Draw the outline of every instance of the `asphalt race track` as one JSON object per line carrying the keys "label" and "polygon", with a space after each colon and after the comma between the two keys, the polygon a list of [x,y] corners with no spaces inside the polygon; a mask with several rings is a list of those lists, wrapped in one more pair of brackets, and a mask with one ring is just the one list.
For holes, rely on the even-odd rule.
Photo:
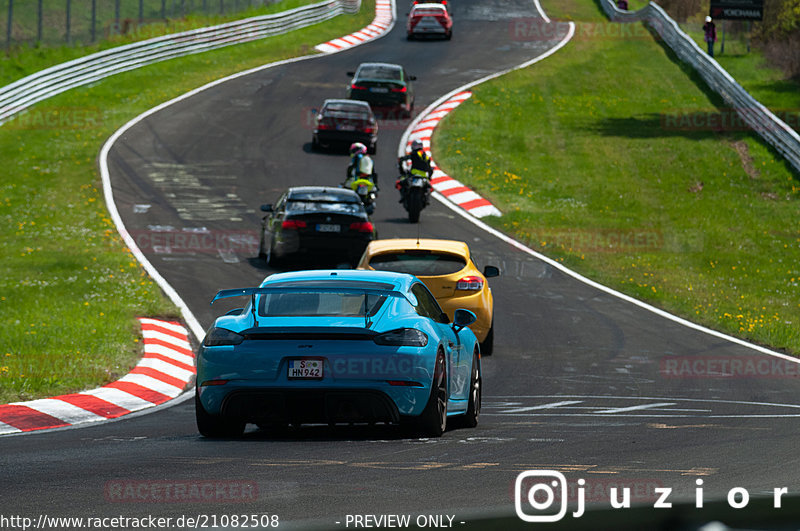
{"label": "asphalt race track", "polygon": [[[320,520],[334,526],[349,514],[422,513],[455,515],[456,524],[475,510],[513,507],[514,479],[528,468],[562,471],[569,479],[674,488],[674,500],[694,497],[696,479],[703,478],[706,500],[724,497],[732,487],[744,487],[753,497],[783,486],[796,493],[800,478],[796,436],[800,422],[800,383],[792,377],[693,378],[670,376],[663,371],[674,358],[772,361],[767,355],[685,327],[580,282],[474,226],[437,201],[423,211],[419,226],[409,224],[393,187],[397,146],[408,122],[389,118],[381,124],[376,163],[382,189],[374,219],[381,237],[417,236],[465,240],[481,265],[498,265],[503,276],[491,280],[496,306],[495,354],[484,359],[483,410],[478,428],[448,431],[440,440],[412,439],[393,429],[305,427],[273,435],[251,427],[240,440],[207,440],[197,434],[192,400],[100,426],[2,438],[0,445],[2,505],[18,515],[99,516],[277,514],[282,521]],[[515,41],[510,28],[515,19],[538,16],[530,0],[461,0],[454,3],[454,40],[406,42],[404,28],[405,0],[400,0],[398,25],[386,38],[343,52],[275,67],[227,82],[158,112],[129,130],[112,149],[109,159],[115,196],[123,219],[149,259],[182,296],[205,328],[227,307],[208,305],[218,289],[256,285],[273,271],[255,257],[261,204],[273,202],[288,185],[340,183],[348,161],[345,153],[312,153],[310,112],[327,97],[344,97],[347,73],[362,62],[379,60],[404,64],[417,78],[417,110],[461,85],[531,59],[557,43],[564,34],[555,34],[552,41]],[[241,245],[190,248],[162,238],[171,231],[222,236]],[[167,485],[188,487],[215,484],[210,501],[164,495]],[[310,266],[337,265],[315,261]]]}

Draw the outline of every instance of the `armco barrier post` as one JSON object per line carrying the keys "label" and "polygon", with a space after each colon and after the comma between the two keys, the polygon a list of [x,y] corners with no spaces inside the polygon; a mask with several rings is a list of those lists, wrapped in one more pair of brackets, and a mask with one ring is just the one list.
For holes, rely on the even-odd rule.
{"label": "armco barrier post", "polygon": [[96,38],[96,0],[92,0],[91,9],[91,43],[95,42]]}
{"label": "armco barrier post", "polygon": [[38,0],[37,21],[37,42],[41,43],[43,36],[43,0]]}
{"label": "armco barrier post", "polygon": [[66,0],[66,11],[65,15],[66,23],[65,38],[67,43],[70,43],[70,37],[71,37],[70,33],[71,29],[71,0]]}
{"label": "armco barrier post", "polygon": [[12,30],[13,12],[13,0],[9,0],[8,10],[7,29],[6,46],[6,50],[7,56],[10,52],[11,34]]}

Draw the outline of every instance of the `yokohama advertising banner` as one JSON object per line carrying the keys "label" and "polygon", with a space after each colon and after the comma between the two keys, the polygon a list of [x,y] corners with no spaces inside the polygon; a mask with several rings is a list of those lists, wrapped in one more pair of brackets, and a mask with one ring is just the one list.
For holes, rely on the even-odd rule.
{"label": "yokohama advertising banner", "polygon": [[721,20],[725,19],[736,20],[763,20],[763,0],[711,0],[710,9],[710,16],[714,19]]}

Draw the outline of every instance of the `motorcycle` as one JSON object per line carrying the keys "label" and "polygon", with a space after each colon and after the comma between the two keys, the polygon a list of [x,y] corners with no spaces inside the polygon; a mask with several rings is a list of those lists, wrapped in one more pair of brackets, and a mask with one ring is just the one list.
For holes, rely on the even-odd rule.
{"label": "motorcycle", "polygon": [[347,169],[347,177],[344,183],[339,186],[344,187],[349,187],[359,195],[368,215],[372,215],[374,212],[378,189],[377,184],[377,174],[374,170],[372,160],[365,156],[364,162],[359,161],[359,168],[354,164],[349,165]]}
{"label": "motorcycle", "polygon": [[377,196],[377,191],[374,182],[370,179],[365,177],[361,177],[351,182],[350,187],[359,195],[367,213],[367,214],[371,215],[374,213]]}
{"label": "motorcycle", "polygon": [[411,223],[417,223],[421,212],[428,204],[431,191],[431,185],[429,180],[409,173],[404,173],[396,182],[396,187],[401,193],[401,202],[408,213],[408,218]]}

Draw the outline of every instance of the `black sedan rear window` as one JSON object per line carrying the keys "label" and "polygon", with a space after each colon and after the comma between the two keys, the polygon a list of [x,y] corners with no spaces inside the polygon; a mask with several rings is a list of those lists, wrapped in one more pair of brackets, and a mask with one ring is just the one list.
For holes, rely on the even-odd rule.
{"label": "black sedan rear window", "polygon": [[342,114],[351,114],[360,115],[365,117],[369,115],[369,111],[365,106],[361,105],[335,102],[337,103],[329,103],[323,107],[323,112],[326,114],[331,114],[335,115]]}
{"label": "black sedan rear window", "polygon": [[353,215],[357,215],[365,211],[362,203],[348,203],[334,202],[312,201],[287,201],[286,210],[295,213],[311,213],[316,212],[344,214]]}
{"label": "black sedan rear window", "polygon": [[358,196],[348,193],[337,192],[336,190],[329,190],[325,191],[295,191],[286,199],[291,202],[325,202],[330,203],[334,202],[349,203],[356,203],[360,201]]}
{"label": "black sedan rear window", "polygon": [[446,275],[458,272],[466,266],[466,260],[462,257],[453,254],[419,250],[384,253],[372,257],[369,265],[376,270],[408,273],[418,276],[435,276]]}
{"label": "black sedan rear window", "polygon": [[382,66],[367,66],[361,68],[358,72],[358,79],[387,80],[398,81],[402,80],[401,70],[397,68],[393,68]]}

